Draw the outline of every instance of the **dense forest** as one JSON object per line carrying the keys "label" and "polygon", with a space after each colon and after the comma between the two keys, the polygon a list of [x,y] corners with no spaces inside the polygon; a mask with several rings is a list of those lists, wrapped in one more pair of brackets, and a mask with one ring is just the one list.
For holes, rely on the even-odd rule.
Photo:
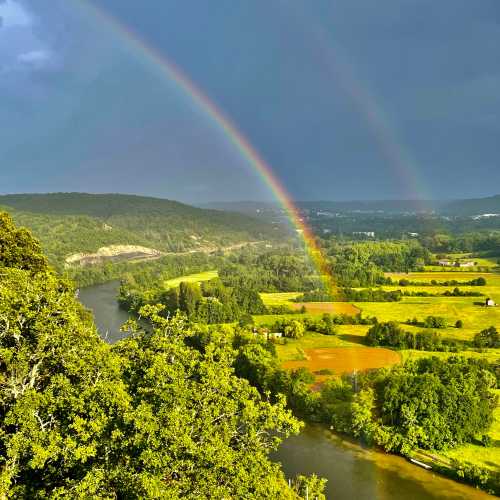
{"label": "dense forest", "polygon": [[127,195],[94,195],[78,193],[61,193],[42,195],[10,195],[0,196],[0,205],[10,212],[18,225],[28,227],[42,243],[51,263],[62,270],[67,256],[78,253],[89,253],[110,245],[138,245],[164,252],[206,251],[247,241],[274,240],[283,235],[283,231],[265,222],[240,214],[210,210],[204,210],[168,200]]}
{"label": "dense forest", "polygon": [[213,333],[201,346],[187,320],[179,316],[168,321],[159,315],[161,307],[150,306],[142,311],[153,327],[149,333],[138,331],[133,323],[129,323],[130,337],[112,347],[100,339],[88,314],[76,300],[72,284],[55,276],[41,252],[39,244],[26,230],[16,228],[7,214],[1,213],[0,218],[0,438],[0,497],[13,498],[299,498],[307,492],[321,498],[324,483],[317,478],[299,476],[288,484],[278,465],[269,461],[268,454],[285,437],[298,431],[300,424],[286,408],[284,398],[277,395],[271,403],[246,381],[235,374],[236,355],[224,336]]}

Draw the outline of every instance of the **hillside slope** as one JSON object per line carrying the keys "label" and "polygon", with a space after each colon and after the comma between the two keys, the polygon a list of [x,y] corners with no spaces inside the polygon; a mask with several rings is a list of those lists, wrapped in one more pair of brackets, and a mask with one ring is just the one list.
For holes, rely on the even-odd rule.
{"label": "hillside slope", "polygon": [[469,216],[484,214],[500,214],[500,194],[485,198],[460,200],[448,203],[442,210],[443,213],[454,215]]}
{"label": "hillside slope", "polygon": [[70,255],[95,253],[101,248],[113,245],[130,245],[146,247],[161,252],[182,252],[226,246],[241,242],[273,239],[279,237],[279,231],[270,225],[241,214],[200,209],[174,201],[130,195],[110,194],[95,195],[82,193],[57,193],[53,194],[29,194],[0,196],[0,207],[11,213],[17,224],[30,228],[41,241],[53,265],[61,266]]}

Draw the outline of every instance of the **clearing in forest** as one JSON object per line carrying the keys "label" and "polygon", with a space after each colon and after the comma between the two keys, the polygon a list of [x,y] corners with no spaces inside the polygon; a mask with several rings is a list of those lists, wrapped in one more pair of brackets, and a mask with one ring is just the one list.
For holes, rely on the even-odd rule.
{"label": "clearing in forest", "polygon": [[178,287],[181,282],[195,283],[199,283],[213,279],[218,277],[218,270],[212,270],[194,274],[183,276],[177,278],[166,280],[164,284],[166,289],[174,288]]}

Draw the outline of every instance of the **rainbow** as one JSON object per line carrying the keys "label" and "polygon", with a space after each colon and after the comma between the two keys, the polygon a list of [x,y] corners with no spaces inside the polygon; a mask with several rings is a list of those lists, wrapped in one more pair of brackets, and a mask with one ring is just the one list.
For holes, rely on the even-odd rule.
{"label": "rainbow", "polygon": [[315,49],[314,53],[318,63],[351,101],[364,121],[382,153],[392,168],[396,177],[400,178],[407,191],[408,196],[420,203],[420,211],[428,211],[428,207],[423,200],[432,198],[426,185],[422,178],[418,162],[409,149],[400,139],[390,117],[372,91],[357,77],[353,64],[349,62],[349,58],[335,41],[331,33],[331,28],[327,27],[324,20],[320,20],[310,15],[309,11],[298,2],[283,3],[283,14],[292,15],[300,28],[307,36],[307,41],[315,40]]}
{"label": "rainbow", "polygon": [[146,42],[140,35],[101,7],[96,6],[91,0],[78,0],[78,4],[83,8],[94,18],[113,30],[113,32],[127,43],[130,48],[137,52],[138,56],[150,63],[170,82],[174,82],[187,98],[208,116],[218,127],[227,139],[245,160],[258,174],[284,209],[297,232],[302,238],[308,253],[319,274],[323,279],[328,289],[334,290],[334,281],[324,253],[320,247],[311,229],[305,222],[300,212],[286,189],[276,176],[271,168],[238,128],[222,110],[172,61],[159,51]]}

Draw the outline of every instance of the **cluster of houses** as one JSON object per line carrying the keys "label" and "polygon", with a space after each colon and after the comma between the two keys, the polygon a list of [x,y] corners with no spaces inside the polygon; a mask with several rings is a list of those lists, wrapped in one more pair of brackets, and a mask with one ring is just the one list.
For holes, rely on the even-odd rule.
{"label": "cluster of houses", "polygon": [[454,267],[467,268],[476,266],[476,262],[472,261],[453,261],[445,259],[443,259],[438,261],[438,265],[445,267]]}

